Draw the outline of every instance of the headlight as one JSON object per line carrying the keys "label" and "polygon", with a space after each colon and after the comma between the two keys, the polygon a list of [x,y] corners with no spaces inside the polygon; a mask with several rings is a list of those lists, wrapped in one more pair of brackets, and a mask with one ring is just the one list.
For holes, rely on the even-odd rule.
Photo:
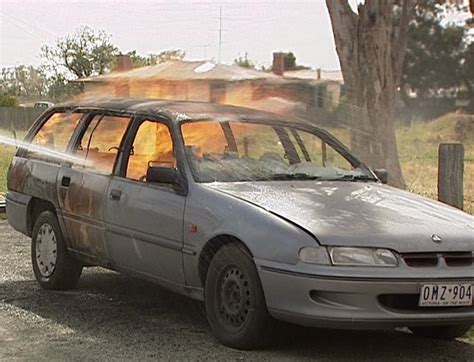
{"label": "headlight", "polygon": [[365,248],[343,247],[333,247],[329,249],[329,254],[333,265],[344,266],[387,266],[394,267],[398,265],[398,260],[394,253],[386,249]]}
{"label": "headlight", "polygon": [[299,252],[299,258],[302,262],[307,263],[326,265],[331,265],[329,257],[327,251],[325,247],[303,247]]}

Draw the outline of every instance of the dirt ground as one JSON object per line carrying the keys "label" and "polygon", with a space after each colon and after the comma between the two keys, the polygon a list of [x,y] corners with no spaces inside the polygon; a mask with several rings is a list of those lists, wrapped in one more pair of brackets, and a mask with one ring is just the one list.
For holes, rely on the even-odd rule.
{"label": "dirt ground", "polygon": [[474,346],[464,341],[441,342],[418,338],[401,331],[375,332],[360,332],[317,330],[284,325],[279,326],[273,346],[263,351],[239,351],[222,346],[213,338],[206,320],[202,304],[174,294],[153,285],[98,268],[85,269],[78,290],[65,292],[52,292],[41,290],[34,280],[30,265],[30,240],[14,231],[4,221],[0,221],[0,360],[35,360],[58,359],[99,360],[109,359],[224,360],[278,360],[301,359],[328,360],[474,360]]}

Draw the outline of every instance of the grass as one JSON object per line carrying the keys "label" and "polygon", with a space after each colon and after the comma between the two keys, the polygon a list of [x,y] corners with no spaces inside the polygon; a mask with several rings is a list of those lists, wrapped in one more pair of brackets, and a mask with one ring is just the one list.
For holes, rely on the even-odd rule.
{"label": "grass", "polygon": [[474,327],[472,327],[470,331],[471,332],[468,332],[466,339],[470,344],[474,345]]}
{"label": "grass", "polygon": [[[474,215],[474,116],[454,113],[449,113],[437,119],[427,122],[417,122],[408,127],[397,127],[397,143],[400,161],[408,191],[410,191],[437,200],[438,149],[440,143],[463,143],[465,153],[464,184],[464,211]],[[332,133],[344,143],[349,146],[350,135],[348,129],[328,129]]]}
{"label": "grass", "polygon": [[[12,158],[16,150],[14,147],[5,145],[0,143],[0,193],[6,192],[7,185],[6,174]],[[4,129],[0,129],[0,135],[7,137],[13,137],[12,132]],[[26,132],[17,132],[16,136],[18,140],[23,140],[24,136]]]}
{"label": "grass", "polygon": [[408,190],[434,199],[437,199],[438,147],[440,143],[463,143],[465,154],[464,181],[464,211],[474,215],[474,116],[463,115],[454,113],[450,113],[430,122],[422,122],[416,123],[409,127],[402,127],[397,130],[397,139],[401,164]]}

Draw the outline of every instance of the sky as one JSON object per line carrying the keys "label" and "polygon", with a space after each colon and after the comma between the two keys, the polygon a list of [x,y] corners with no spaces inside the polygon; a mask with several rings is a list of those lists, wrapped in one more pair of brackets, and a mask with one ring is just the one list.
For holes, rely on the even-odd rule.
{"label": "sky", "polygon": [[[112,36],[112,42],[124,53],[135,49],[140,55],[157,54],[163,50],[180,49],[186,51],[186,59],[192,60],[205,59],[219,61],[219,12],[222,8],[222,29],[221,62],[229,64],[236,58],[245,54],[259,65],[271,65],[273,51],[291,51],[297,56],[297,63],[315,68],[320,67],[324,70],[334,70],[340,68],[335,48],[330,21],[324,0],[299,1],[291,0],[282,1],[274,0],[233,1],[227,0],[202,1],[142,0],[14,0],[0,0],[0,68],[24,64],[38,65],[42,62],[39,56],[43,44],[53,45],[56,39],[72,33],[82,25],[87,25],[97,30],[104,30]],[[467,14],[448,14],[447,20],[458,21]],[[360,0],[348,0],[354,10]]]}
{"label": "sky", "polygon": [[0,0],[0,67],[28,64],[37,65],[41,64],[40,51],[42,44],[54,44],[56,39],[72,33],[83,24],[98,30],[101,29],[112,35],[112,41],[123,53],[134,50],[143,55],[170,49],[183,49],[186,53],[186,59],[218,59],[219,27],[219,11],[222,7],[222,37],[221,62],[231,64],[236,57],[246,54],[259,65],[270,65],[273,51],[291,51],[296,55],[298,64],[330,70],[340,69],[330,23],[324,0],[300,1],[177,1],[112,1],[108,0],[80,1],[19,0],[15,1]]}

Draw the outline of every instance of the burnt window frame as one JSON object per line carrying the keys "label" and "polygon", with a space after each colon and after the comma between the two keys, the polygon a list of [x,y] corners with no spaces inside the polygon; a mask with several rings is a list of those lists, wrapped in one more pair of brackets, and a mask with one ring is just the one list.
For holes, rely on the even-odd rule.
{"label": "burnt window frame", "polygon": [[[75,155],[78,148],[79,144],[93,119],[97,116],[126,117],[130,119],[128,124],[121,139],[111,173],[101,172],[89,167],[76,168],[79,170],[90,173],[107,176],[112,176],[117,175],[118,166],[122,157],[124,142],[136,117],[135,113],[104,109],[98,109],[76,108],[88,114],[87,117],[83,117],[79,126],[77,127],[69,146],[68,151],[71,155]],[[74,163],[68,160],[67,165],[71,169]]]}
{"label": "burnt window frame", "polygon": [[[165,191],[175,193],[181,195],[186,196],[188,192],[188,181],[185,169],[185,162],[184,155],[180,146],[180,140],[176,131],[176,123],[166,117],[153,114],[144,114],[140,113],[135,116],[131,123],[123,140],[121,147],[122,158],[116,164],[116,171],[115,176],[119,177],[125,181],[141,185],[141,186],[154,188],[161,191]],[[176,165],[179,175],[179,184],[174,186],[170,185],[143,182],[138,180],[127,178],[126,175],[130,153],[138,131],[141,125],[147,121],[156,122],[164,125],[168,128],[173,144],[173,150],[176,161]]]}

